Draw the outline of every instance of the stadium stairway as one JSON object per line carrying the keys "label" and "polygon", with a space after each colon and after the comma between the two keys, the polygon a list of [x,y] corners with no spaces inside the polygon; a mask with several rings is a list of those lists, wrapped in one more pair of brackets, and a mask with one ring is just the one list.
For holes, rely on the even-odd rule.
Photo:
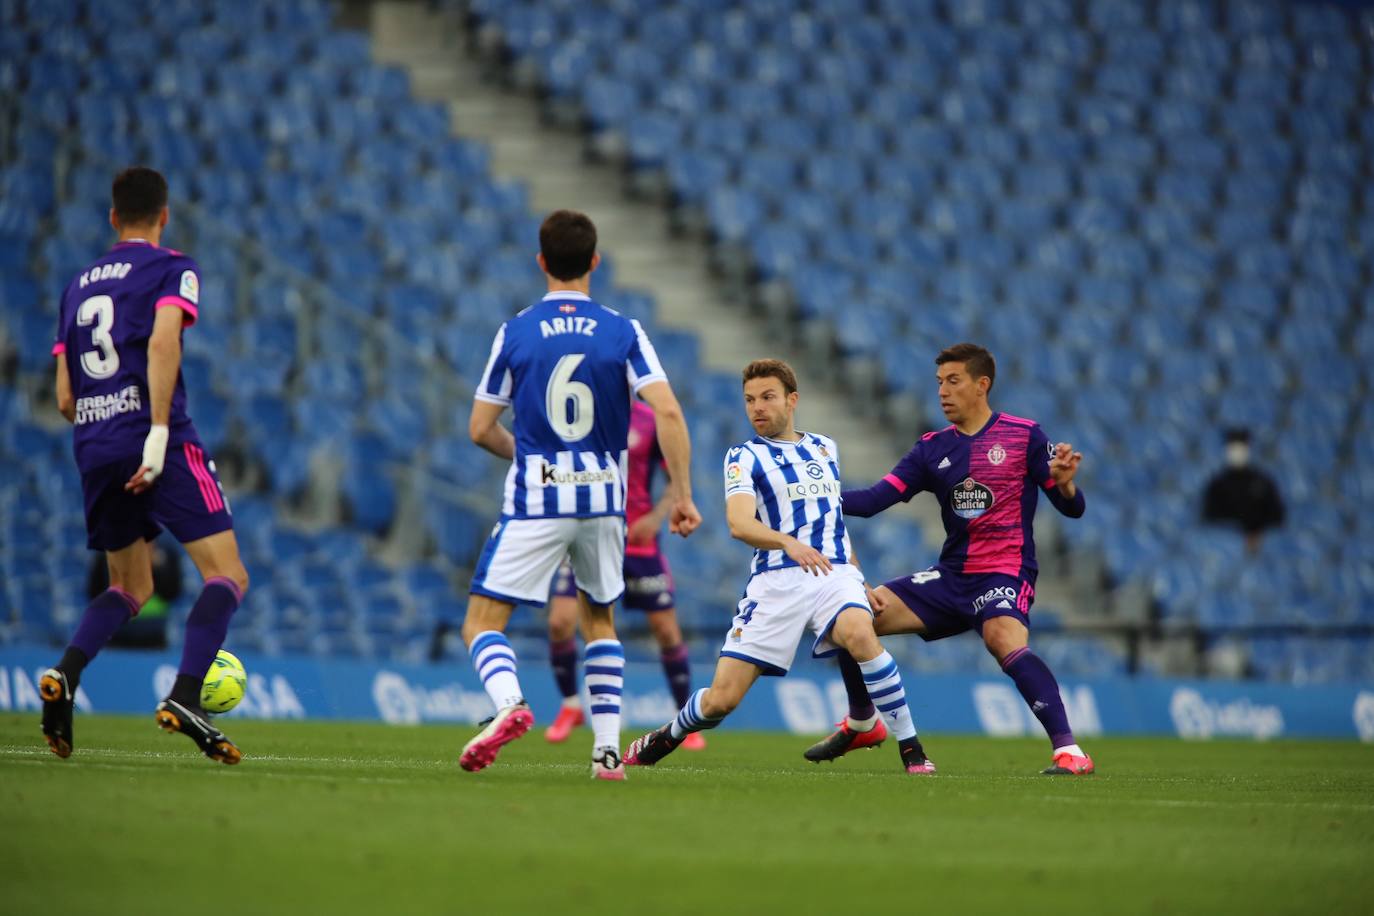
{"label": "stadium stairway", "polygon": [[[493,174],[501,179],[522,181],[529,187],[531,203],[539,213],[566,206],[587,211],[597,223],[602,249],[610,256],[618,283],[653,293],[662,323],[695,332],[701,336],[703,363],[710,368],[731,373],[760,355],[777,353],[795,363],[803,378],[815,377],[805,359],[782,345],[764,324],[733,307],[709,270],[705,248],[694,240],[673,236],[661,207],[628,197],[623,180],[614,168],[588,161],[581,137],[546,122],[535,99],[518,90],[507,88],[487,69],[459,18],[404,0],[381,0],[363,6],[370,16],[374,60],[408,67],[417,97],[447,101],[456,133],[489,146]],[[890,443],[856,420],[853,409],[831,391],[807,391],[806,421],[846,444],[846,471],[857,476],[881,475],[889,469],[901,436]]]}
{"label": "stadium stairway", "polygon": [[[525,183],[536,211],[570,207],[586,211],[596,220],[603,250],[609,254],[618,284],[651,292],[662,324],[695,332],[702,340],[702,364],[729,374],[760,355],[778,355],[795,364],[802,379],[832,379],[836,370],[790,344],[799,338],[772,330],[767,317],[752,309],[713,270],[707,245],[697,237],[675,232],[665,211],[656,201],[635,196],[613,153],[602,157],[578,130],[542,109],[537,97],[483,53],[483,42],[455,12],[399,0],[355,0],[344,12],[354,25],[369,27],[374,61],[407,67],[416,97],[446,102],[456,134],[487,145],[494,176]],[[801,421],[836,438],[844,450],[846,476],[852,481],[872,481],[885,474],[910,445],[914,430],[893,428],[875,431],[870,410],[856,409],[849,396],[829,385],[805,390]],[[1072,578],[1050,563],[1038,586],[1042,604],[1054,608],[1101,607],[1104,596],[1090,556],[1085,555]],[[937,505],[931,500],[916,500],[908,511],[920,520],[927,550],[932,557],[944,539]],[[1046,511],[1037,527],[1053,538],[1056,522]],[[715,462],[718,455],[697,455],[700,461]]]}

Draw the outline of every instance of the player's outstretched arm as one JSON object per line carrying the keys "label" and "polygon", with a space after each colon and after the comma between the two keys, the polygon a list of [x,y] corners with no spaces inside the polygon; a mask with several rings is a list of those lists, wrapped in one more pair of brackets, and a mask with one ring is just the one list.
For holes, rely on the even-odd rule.
{"label": "player's outstretched arm", "polygon": [[66,418],[69,423],[74,423],[76,414],[75,409],[75,402],[66,360],[65,352],[58,352],[56,356],[56,399],[58,411]]}
{"label": "player's outstretched arm", "polygon": [[691,484],[691,453],[690,436],[682,409],[669,384],[665,381],[654,381],[641,388],[637,393],[654,410],[658,443],[668,467],[669,491],[674,499],[670,519],[670,531],[686,538],[701,524],[701,516],[692,499]]}
{"label": "player's outstretched arm", "polygon": [[893,474],[889,474],[868,488],[842,491],[841,500],[843,513],[848,516],[854,516],[866,518],[875,515],[908,498],[911,489]]}
{"label": "player's outstretched arm", "polygon": [[499,418],[506,405],[475,399],[470,417],[469,433],[471,440],[484,449],[505,460],[513,460],[515,452],[515,442],[512,433],[499,423]]}
{"label": "player's outstretched arm", "polygon": [[928,487],[922,462],[922,447],[919,441],[888,474],[871,486],[863,489],[844,490],[841,495],[843,515],[867,518],[877,514],[902,501],[908,501],[917,493]]}
{"label": "player's outstretched arm", "polygon": [[147,371],[151,427],[144,444],[141,465],[124,488],[138,494],[150,488],[162,471],[169,434],[168,425],[173,394],[182,356],[181,337],[185,314],[181,308],[165,307],[157,310],[153,330],[147,349],[148,366]]}
{"label": "player's outstretched arm", "polygon": [[813,547],[804,544],[794,537],[779,532],[762,523],[756,516],[756,497],[752,494],[737,494],[728,497],[726,502],[728,527],[732,537],[760,550],[782,550],[803,569],[815,575],[828,575],[832,568],[830,560]]}

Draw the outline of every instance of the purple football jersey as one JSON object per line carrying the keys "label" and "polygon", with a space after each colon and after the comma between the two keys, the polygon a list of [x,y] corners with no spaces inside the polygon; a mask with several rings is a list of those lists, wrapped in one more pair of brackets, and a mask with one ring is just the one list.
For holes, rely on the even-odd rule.
{"label": "purple football jersey", "polygon": [[[63,293],[53,354],[65,353],[75,406],[74,451],[79,470],[88,471],[139,454],[151,424],[147,370],[147,348],[157,310],[172,305],[184,311],[183,327],[195,323],[199,305],[199,277],[196,262],[181,253],[137,240],[119,243],[75,277]],[[186,395],[180,373],[175,384],[169,421],[170,446],[197,439],[186,409]]]}
{"label": "purple football jersey", "polygon": [[1040,488],[1050,492],[1056,488],[1048,466],[1052,448],[1044,432],[1034,421],[995,411],[983,429],[970,436],[951,426],[925,435],[884,479],[907,500],[922,490],[932,491],[939,499],[947,537],[940,558],[940,566],[967,574],[997,573],[1027,578],[1033,585],[1038,568],[1033,537],[1033,520]]}

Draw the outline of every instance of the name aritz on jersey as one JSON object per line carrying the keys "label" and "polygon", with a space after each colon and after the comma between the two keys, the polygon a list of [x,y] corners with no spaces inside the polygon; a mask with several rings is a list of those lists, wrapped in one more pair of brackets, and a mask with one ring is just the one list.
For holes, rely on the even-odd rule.
{"label": "name aritz on jersey", "polygon": [[107,420],[119,414],[138,412],[141,408],[141,394],[137,385],[131,385],[116,393],[78,398],[75,405],[76,413],[75,424],[80,425]]}
{"label": "name aritz on jersey", "polygon": [[555,466],[545,463],[542,468],[539,485],[546,486],[611,484],[617,481],[616,471],[612,468],[580,471],[561,469]]}
{"label": "name aritz on jersey", "polygon": [[564,334],[581,334],[587,336],[593,336],[598,323],[596,319],[580,316],[573,317],[557,317],[540,321],[540,329],[543,338]]}

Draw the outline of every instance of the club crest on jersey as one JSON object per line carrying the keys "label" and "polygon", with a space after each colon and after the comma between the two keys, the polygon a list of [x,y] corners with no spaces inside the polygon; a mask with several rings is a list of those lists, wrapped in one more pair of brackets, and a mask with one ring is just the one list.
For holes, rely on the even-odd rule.
{"label": "club crest on jersey", "polygon": [[992,508],[995,498],[991,489],[969,477],[954,488],[950,496],[950,503],[953,513],[965,519],[976,519]]}
{"label": "club crest on jersey", "polygon": [[1005,450],[1001,444],[995,444],[987,451],[987,458],[990,463],[994,465],[1000,465],[1005,461],[1007,454]]}

